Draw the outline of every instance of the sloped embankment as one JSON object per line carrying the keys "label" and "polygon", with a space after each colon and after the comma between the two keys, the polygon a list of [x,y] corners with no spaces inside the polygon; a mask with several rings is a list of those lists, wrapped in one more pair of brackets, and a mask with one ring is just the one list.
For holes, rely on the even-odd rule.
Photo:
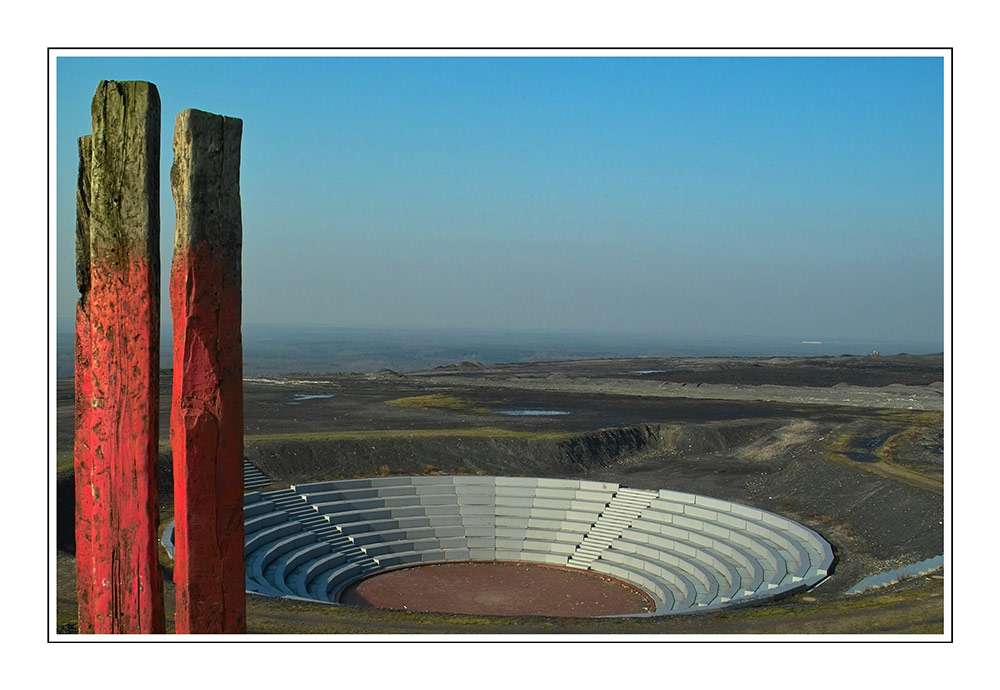
{"label": "sloped embankment", "polygon": [[771,427],[766,424],[753,423],[721,426],[711,425],[639,425],[581,433],[552,433],[510,432],[500,429],[486,429],[337,433],[248,438],[245,451],[248,459],[275,481],[282,484],[358,476],[395,475],[415,475],[431,473],[543,476],[575,476],[618,463],[655,454],[721,451],[746,442]]}
{"label": "sloped embankment", "polygon": [[[598,469],[640,461],[655,455],[718,452],[737,447],[771,429],[775,425],[756,423],[719,425],[638,425],[581,433],[559,432],[517,432],[496,428],[451,429],[404,431],[399,430],[247,436],[244,455],[278,485],[360,476],[399,475],[420,475],[429,473],[567,477],[582,476]],[[74,553],[74,477],[70,471],[57,478],[57,545],[60,550]],[[158,482],[160,504],[169,504],[173,496],[170,452],[160,452]]]}

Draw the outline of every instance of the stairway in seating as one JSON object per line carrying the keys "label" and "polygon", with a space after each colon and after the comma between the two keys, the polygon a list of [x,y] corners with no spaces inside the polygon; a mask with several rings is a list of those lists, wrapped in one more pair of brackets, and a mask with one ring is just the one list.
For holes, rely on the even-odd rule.
{"label": "stairway in seating", "polygon": [[243,475],[244,491],[250,491],[257,488],[269,485],[272,481],[269,477],[261,472],[250,462],[244,459],[243,464]]}
{"label": "stairway in seating", "polygon": [[373,568],[377,567],[376,562],[361,549],[353,544],[352,540],[348,537],[343,535],[338,528],[321,515],[309,504],[302,499],[302,495],[291,489],[282,489],[262,494],[263,499],[271,501],[282,511],[320,539],[334,546],[337,551],[345,554],[347,561],[361,564]]}
{"label": "stairway in seating", "polygon": [[571,567],[586,569],[622,534],[651,502],[657,496],[657,492],[624,488],[620,488],[577,547],[575,552],[569,559],[567,565]]}

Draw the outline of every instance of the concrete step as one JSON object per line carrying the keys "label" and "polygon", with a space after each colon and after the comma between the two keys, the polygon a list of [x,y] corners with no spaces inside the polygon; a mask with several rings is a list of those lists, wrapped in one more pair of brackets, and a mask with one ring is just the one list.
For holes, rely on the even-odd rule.
{"label": "concrete step", "polygon": [[243,478],[244,490],[253,489],[268,485],[272,482],[268,476],[261,472],[250,462],[244,460],[243,465]]}
{"label": "concrete step", "polygon": [[627,497],[624,498],[615,496],[609,504],[610,508],[616,508],[630,509],[648,504],[648,501],[644,499]]}
{"label": "concrete step", "polygon": [[586,534],[593,535],[602,535],[617,538],[621,533],[623,528],[614,527],[605,525],[596,525]]}
{"label": "concrete step", "polygon": [[608,514],[601,515],[595,523],[597,525],[605,524],[603,525],[618,524],[627,524],[633,520],[633,516],[628,516]]}
{"label": "concrete step", "polygon": [[658,492],[638,489],[624,488],[620,488],[615,495],[625,497],[642,499],[645,500],[652,500],[658,497]]}

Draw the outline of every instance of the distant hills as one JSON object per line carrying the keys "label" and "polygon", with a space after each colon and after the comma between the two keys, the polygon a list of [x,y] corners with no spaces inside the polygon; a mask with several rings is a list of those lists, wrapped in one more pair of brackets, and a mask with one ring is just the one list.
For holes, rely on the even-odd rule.
{"label": "distant hills", "polygon": [[[249,375],[304,373],[372,373],[382,369],[403,372],[470,363],[485,364],[619,357],[732,356],[811,356],[849,354],[866,355],[877,349],[884,355],[901,352],[924,354],[943,351],[942,344],[907,342],[826,340],[822,342],[804,341],[800,338],[660,338],[649,336],[543,333],[500,333],[366,329],[357,328],[245,326],[243,330],[244,372]],[[57,320],[56,377],[67,377],[73,374],[73,325]],[[170,332],[161,333],[161,368],[172,368]]]}

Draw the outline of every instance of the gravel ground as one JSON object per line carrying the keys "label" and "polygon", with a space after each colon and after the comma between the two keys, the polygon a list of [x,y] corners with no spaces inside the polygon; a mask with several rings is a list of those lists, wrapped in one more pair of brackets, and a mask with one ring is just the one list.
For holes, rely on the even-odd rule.
{"label": "gravel ground", "polygon": [[942,410],[944,398],[943,356],[939,355],[896,355],[886,357],[756,358],[653,358],[545,363],[514,365],[441,367],[407,375],[438,385],[459,385],[582,393],[592,392],[647,397],[755,401],[917,410]]}

